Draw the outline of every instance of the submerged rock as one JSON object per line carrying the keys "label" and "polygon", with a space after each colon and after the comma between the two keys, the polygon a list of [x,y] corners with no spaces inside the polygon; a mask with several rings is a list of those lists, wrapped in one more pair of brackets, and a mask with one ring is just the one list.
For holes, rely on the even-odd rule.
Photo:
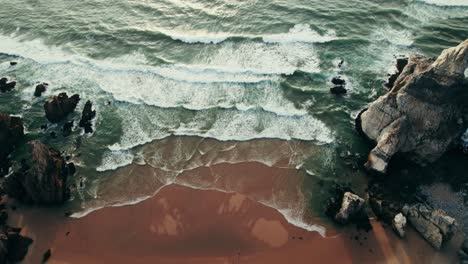
{"label": "submerged rock", "polygon": [[80,99],[79,95],[77,93],[69,98],[66,93],[61,93],[57,96],[55,96],[44,103],[44,109],[46,114],[46,118],[53,123],[57,123],[64,119],[71,113],[74,111]]}
{"label": "submerged rock", "polygon": [[14,81],[8,82],[8,79],[6,78],[1,78],[0,81],[0,92],[4,93],[10,91],[16,87],[16,82]]}
{"label": "submerged rock", "polygon": [[8,157],[10,153],[14,150],[19,141],[24,135],[24,128],[22,118],[11,116],[0,112],[0,176],[3,176],[7,174],[9,169],[9,162]]}
{"label": "submerged rock", "polygon": [[378,143],[370,153],[365,167],[378,172],[385,173],[389,162],[393,155],[399,152],[404,153],[417,162],[422,164],[435,161],[466,131],[468,124],[465,113],[468,105],[468,85],[463,73],[468,65],[468,39],[458,46],[444,51],[436,60],[415,55],[409,56],[408,63],[396,81],[390,92],[373,102],[366,111],[362,112],[359,116],[360,131],[370,139]]}
{"label": "submerged rock", "polygon": [[31,155],[29,160],[24,162],[21,170],[8,177],[4,187],[10,196],[26,202],[41,204],[60,204],[66,201],[69,197],[69,190],[66,184],[68,177],[74,173],[74,167],[72,163],[67,164],[59,152],[51,148],[38,141],[33,141],[28,143]]}
{"label": "submerged rock", "polygon": [[453,236],[458,229],[458,225],[455,219],[447,215],[444,211],[433,209],[426,205],[421,203],[410,206],[406,206],[403,208],[403,212],[406,216],[413,227],[436,249],[441,249],[444,243],[448,242]]}
{"label": "submerged rock", "polygon": [[74,122],[75,121],[68,121],[70,122],[66,122],[63,127],[62,132],[63,137],[67,137],[71,135]]}
{"label": "submerged rock", "polygon": [[343,86],[339,85],[340,86],[337,86],[330,88],[330,92],[333,94],[345,94],[347,93],[347,89]]}
{"label": "submerged rock", "polygon": [[406,218],[402,213],[398,213],[394,218],[392,222],[392,226],[396,233],[402,238],[405,236],[405,229],[407,222]]}
{"label": "submerged rock", "polygon": [[34,96],[36,97],[40,97],[44,91],[45,92],[47,89],[47,85],[46,83],[42,83],[42,84],[37,85],[35,88]]}
{"label": "submerged rock", "polygon": [[93,132],[92,123],[91,121],[95,118],[96,114],[96,110],[92,110],[92,102],[88,100],[86,103],[82,113],[82,116],[80,121],[79,124],[80,127],[84,128],[86,134],[87,133],[91,133]]}

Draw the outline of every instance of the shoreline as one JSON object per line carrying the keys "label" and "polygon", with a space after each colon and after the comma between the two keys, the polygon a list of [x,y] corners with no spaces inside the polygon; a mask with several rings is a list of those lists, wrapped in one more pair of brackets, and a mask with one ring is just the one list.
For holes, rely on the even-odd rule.
{"label": "shoreline", "polygon": [[[22,233],[35,239],[23,263],[37,263],[47,249],[51,249],[52,256],[48,263],[146,263],[150,262],[169,263],[187,262],[192,263],[305,263],[325,261],[332,263],[421,263],[420,260],[427,260],[429,264],[433,259],[451,263],[457,258],[453,247],[438,252],[434,250],[413,230],[409,227],[407,239],[402,240],[396,237],[390,227],[383,228],[379,222],[371,221],[373,228],[369,233],[358,231],[353,227],[335,227],[317,218],[313,220],[314,224],[326,227],[326,236],[322,237],[318,232],[309,231],[293,225],[277,210],[249,198],[262,193],[267,196],[268,184],[262,184],[271,171],[266,170],[254,179],[256,188],[251,188],[250,193],[226,192],[215,190],[201,190],[175,184],[164,186],[155,196],[135,204],[99,209],[81,218],[67,218],[59,208],[22,207],[14,211],[9,210],[11,224],[24,227]],[[259,164],[254,164],[220,167],[211,169],[225,172],[225,182],[242,183],[246,178],[238,177],[229,179],[229,174],[234,175],[247,171],[258,172],[265,169]],[[284,177],[289,174],[276,168]],[[194,174],[188,171],[186,176]]]}

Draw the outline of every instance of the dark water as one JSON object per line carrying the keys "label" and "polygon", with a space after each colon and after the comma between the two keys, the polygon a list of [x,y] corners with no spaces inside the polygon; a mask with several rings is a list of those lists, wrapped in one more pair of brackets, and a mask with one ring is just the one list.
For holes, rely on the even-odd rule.
{"label": "dark water", "polygon": [[[142,198],[136,191],[132,196],[106,197],[99,190],[114,169],[134,163],[164,168],[173,176],[156,175],[172,183],[179,172],[195,166],[208,166],[211,162],[195,160],[193,153],[199,145],[186,143],[195,138],[215,138],[217,148],[229,148],[228,143],[240,142],[243,147],[217,162],[233,162],[254,161],[273,166],[279,157],[291,156],[289,166],[304,170],[310,177],[304,181],[304,193],[317,193],[320,189],[317,181],[341,180],[359,182],[363,179],[351,176],[352,172],[339,156],[344,150],[364,155],[369,147],[354,133],[353,117],[367,104],[385,92],[382,85],[387,74],[392,71],[394,56],[415,52],[434,57],[445,48],[455,45],[468,37],[468,2],[464,0],[386,1],[341,1],[337,0],[305,1],[235,1],[221,0],[199,1],[177,0],[169,1],[133,0],[74,1],[54,0],[50,1],[0,0],[0,75],[15,79],[20,83],[14,92],[0,95],[0,111],[22,115],[25,119],[29,139],[39,139],[74,156],[80,170],[75,180],[85,184],[74,193],[75,205],[90,209],[96,205],[123,203]],[[42,107],[44,98],[32,99],[35,83],[47,81],[51,85],[45,97],[65,91],[93,101],[97,109],[96,132],[90,136],[81,136],[79,129],[69,138],[50,138],[49,132],[58,131],[60,127],[51,127],[44,133],[39,127],[45,122]],[[175,150],[170,156],[145,151],[142,145],[152,142],[161,142],[173,136],[190,138],[168,145]],[[293,151],[272,156],[262,151],[263,138],[288,141]],[[348,95],[341,97],[329,94],[330,78],[342,75],[347,81]],[[14,68],[8,64],[12,59],[20,63]],[[341,69],[336,66],[342,58],[345,63]],[[81,142],[79,150],[74,149],[79,137]],[[74,119],[82,109],[81,103]]]}

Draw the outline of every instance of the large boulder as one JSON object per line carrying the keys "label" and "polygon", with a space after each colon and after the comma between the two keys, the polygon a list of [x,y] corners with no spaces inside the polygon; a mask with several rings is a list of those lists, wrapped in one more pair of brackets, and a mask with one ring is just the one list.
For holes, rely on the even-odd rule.
{"label": "large boulder", "polygon": [[55,96],[44,103],[44,108],[46,117],[49,121],[53,123],[57,123],[65,119],[68,115],[74,111],[80,99],[78,93],[70,97],[65,93],[61,93],[57,96]]}
{"label": "large boulder", "polygon": [[345,192],[343,196],[341,207],[337,214],[335,216],[335,220],[340,223],[346,223],[350,220],[349,219],[358,214],[362,211],[365,200],[354,194],[350,192]]}
{"label": "large boulder", "polygon": [[443,211],[434,209],[422,203],[418,203],[411,206],[404,206],[403,211],[410,223],[435,249],[440,249],[444,244],[450,240],[458,229],[458,225],[455,219],[449,216]]}
{"label": "large boulder", "polygon": [[356,122],[358,131],[376,142],[377,145],[370,153],[365,167],[385,174],[389,161],[395,153],[405,153],[415,161],[422,164],[435,161],[451,146],[457,141],[466,130],[468,125],[467,117],[464,113],[468,107],[468,83],[464,76],[464,72],[468,66],[468,39],[456,47],[445,50],[436,60],[421,56],[413,55],[409,57],[408,62],[399,76],[390,92],[379,98],[360,114]]}
{"label": "large boulder", "polygon": [[51,148],[38,141],[33,141],[28,143],[30,150],[30,156],[29,160],[24,160],[22,166],[21,170],[8,177],[4,187],[10,196],[29,203],[44,204],[60,204],[69,199],[69,190],[67,186],[67,178],[73,174],[75,170],[73,163],[67,164],[59,152]]}
{"label": "large boulder", "polygon": [[7,174],[9,169],[9,164],[8,155],[12,152],[19,141],[24,134],[24,130],[23,123],[21,118],[12,116],[0,112],[0,176],[3,176]]}

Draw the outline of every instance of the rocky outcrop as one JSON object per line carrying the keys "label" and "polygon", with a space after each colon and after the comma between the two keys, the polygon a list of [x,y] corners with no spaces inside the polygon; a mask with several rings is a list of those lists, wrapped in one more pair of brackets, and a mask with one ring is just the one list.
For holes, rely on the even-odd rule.
{"label": "rocky outcrop", "polygon": [[48,84],[47,83],[44,83],[37,85],[35,88],[34,96],[36,97],[40,97],[47,89]]}
{"label": "rocky outcrop", "polygon": [[325,214],[336,222],[343,225],[348,224],[356,224],[357,227],[367,230],[370,230],[371,228],[365,207],[365,200],[361,198],[355,194],[348,188],[337,186],[334,190],[332,196],[328,199],[325,210]]}
{"label": "rocky outcrop", "polygon": [[365,202],[365,200],[354,194],[350,192],[346,192],[343,196],[341,208],[335,216],[335,220],[340,223],[344,224],[348,222],[350,218],[351,218],[360,212],[363,208],[363,206]]}
{"label": "rocky outcrop", "polygon": [[96,110],[92,110],[92,105],[91,101],[88,100],[85,105],[83,110],[81,119],[79,123],[79,126],[85,129],[85,133],[91,133],[93,132],[92,123],[91,121],[95,118],[96,114]]}
{"label": "rocky outcrop", "polygon": [[23,135],[24,135],[24,130],[23,123],[21,118],[8,115],[0,113],[0,176],[5,176],[8,172],[10,163],[8,159],[9,154],[13,151]]}
{"label": "rocky outcrop", "polygon": [[360,124],[361,133],[378,144],[370,153],[365,167],[382,173],[386,172],[390,159],[397,153],[404,153],[415,161],[423,164],[437,160],[466,130],[468,123],[464,114],[468,106],[468,85],[463,73],[468,65],[468,39],[458,46],[446,50],[435,60],[415,55],[409,56],[408,63],[399,76],[390,92],[378,99],[369,106],[367,110],[361,113],[356,124]]}
{"label": "rocky outcrop", "polygon": [[14,81],[8,82],[8,79],[6,78],[1,78],[0,81],[0,92],[3,93],[10,91],[16,87],[16,82]]}
{"label": "rocky outcrop", "polygon": [[60,204],[69,199],[69,190],[67,186],[67,178],[73,174],[75,170],[73,163],[67,164],[59,152],[51,148],[38,141],[33,141],[28,143],[31,155],[28,161],[24,160],[22,166],[21,170],[8,177],[5,183],[5,189],[10,196],[28,203],[45,204]]}
{"label": "rocky outcrop", "polygon": [[395,83],[395,82],[403,71],[406,66],[408,63],[408,58],[406,57],[401,57],[396,59],[396,71],[392,74],[390,74],[388,79],[384,85],[388,88],[392,88]]}
{"label": "rocky outcrop", "polygon": [[44,109],[46,114],[46,118],[53,123],[57,123],[65,119],[68,115],[74,111],[80,99],[79,95],[76,94],[70,97],[68,97],[66,93],[61,93],[57,96],[55,96],[44,103]]}
{"label": "rocky outcrop", "polygon": [[450,240],[458,229],[457,223],[455,219],[447,215],[441,210],[435,210],[424,204],[420,203],[410,206],[406,206],[403,208],[403,212],[406,216],[410,224],[436,249],[441,249],[444,243]]}
{"label": "rocky outcrop", "polygon": [[398,213],[394,218],[392,222],[392,226],[396,233],[402,238],[405,236],[405,229],[407,222],[406,218],[402,213]]}

